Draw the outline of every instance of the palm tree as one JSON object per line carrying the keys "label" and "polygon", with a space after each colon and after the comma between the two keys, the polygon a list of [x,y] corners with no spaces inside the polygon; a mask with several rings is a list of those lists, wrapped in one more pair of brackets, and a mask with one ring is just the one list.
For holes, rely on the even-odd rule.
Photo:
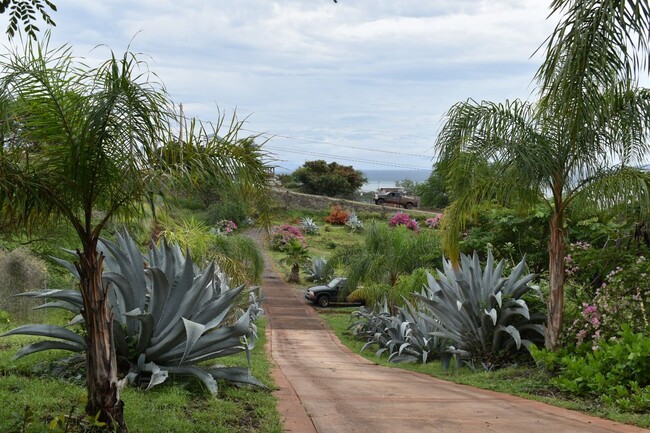
{"label": "palm tree", "polygon": [[592,121],[593,107],[599,106],[602,90],[609,87],[612,83],[636,81],[638,72],[643,68],[650,72],[650,4],[645,0],[553,0],[551,4],[551,15],[561,15],[561,19],[546,43],[546,57],[536,76],[539,82],[543,97],[552,100],[563,116],[573,120],[570,124],[572,131],[577,131],[583,123]]}
{"label": "palm tree", "polygon": [[291,266],[288,282],[300,283],[300,267],[309,262],[310,258],[308,250],[299,239],[292,239],[284,246],[283,251],[285,255],[281,260],[281,262],[290,266]]}
{"label": "palm tree", "polygon": [[[457,184],[464,181],[470,188],[463,188],[449,211],[446,245],[452,253],[456,250],[458,230],[479,201],[495,198],[523,200],[524,205],[542,199],[551,208],[549,250],[550,289],[546,344],[549,349],[557,349],[562,328],[563,311],[565,211],[568,205],[582,201],[605,207],[618,203],[648,203],[648,187],[646,174],[634,168],[648,152],[649,93],[637,87],[637,73],[642,66],[650,70],[650,10],[647,0],[554,0],[551,5],[552,13],[564,15],[547,42],[546,57],[536,76],[540,85],[540,101],[536,104],[509,101],[503,104],[467,102],[460,103],[451,108],[436,145],[443,161],[449,162],[449,180]],[[500,177],[489,179],[475,174],[473,168],[487,163],[498,163]]]}
{"label": "palm tree", "polygon": [[436,235],[429,231],[416,233],[402,225],[391,228],[386,225],[373,222],[365,232],[363,245],[355,245],[347,248],[343,248],[336,252],[330,262],[335,266],[340,265],[344,267],[348,278],[347,289],[353,290],[361,283],[372,283],[386,285],[391,288],[395,286],[400,276],[409,274],[418,268],[425,268],[437,265],[441,262],[441,253]]}
{"label": "palm tree", "polygon": [[263,163],[256,155],[243,154],[236,140],[215,142],[208,139],[206,134],[193,136],[195,145],[185,164],[165,164],[158,158],[160,143],[169,142],[172,106],[162,85],[150,81],[144,65],[134,54],[128,52],[119,58],[114,55],[99,67],[89,68],[75,61],[68,47],[50,50],[45,42],[39,46],[30,41],[23,52],[14,52],[0,59],[0,110],[2,147],[0,153],[0,205],[4,222],[28,228],[37,227],[54,219],[63,219],[73,227],[81,243],[75,265],[79,273],[87,341],[86,366],[88,399],[85,412],[106,423],[108,431],[126,431],[118,385],[116,360],[112,326],[113,318],[107,295],[109,288],[102,283],[103,256],[97,252],[97,243],[105,225],[116,215],[128,218],[137,217],[152,191],[160,191],[169,180],[197,170],[206,175],[230,178],[236,170],[242,182],[265,182],[266,174]]}
{"label": "palm tree", "polygon": [[[509,204],[532,206],[542,201],[550,208],[549,270],[550,288],[546,334],[546,346],[551,349],[557,348],[562,327],[565,243],[565,215],[569,205],[584,206],[588,204],[606,209],[618,204],[642,203],[647,207],[650,202],[648,174],[636,167],[640,159],[650,148],[648,141],[650,129],[650,91],[630,88],[602,96],[607,104],[600,107],[603,122],[586,126],[574,137],[562,116],[558,116],[554,106],[543,103],[533,104],[517,101],[500,104],[488,102],[462,102],[452,107],[436,143],[441,159],[447,166],[447,176],[452,185],[465,184],[453,191],[455,199],[446,211],[445,247],[452,257],[458,256],[458,235],[481,202],[494,199]],[[491,164],[494,176],[484,176],[486,166]]]}

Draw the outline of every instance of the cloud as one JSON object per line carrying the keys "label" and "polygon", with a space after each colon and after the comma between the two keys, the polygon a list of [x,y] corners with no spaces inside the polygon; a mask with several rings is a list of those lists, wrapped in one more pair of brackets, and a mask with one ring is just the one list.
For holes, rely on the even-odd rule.
{"label": "cloud", "polygon": [[[72,43],[76,52],[94,61],[105,58],[106,49],[91,50],[97,44],[106,44],[118,53],[128,47],[151,56],[150,67],[161,77],[175,101],[184,103],[185,113],[214,121],[219,110],[230,112],[236,108],[241,118],[250,115],[246,128],[285,137],[270,140],[277,146],[305,151],[316,150],[345,157],[429,166],[430,158],[399,157],[344,147],[340,145],[386,150],[408,148],[410,153],[429,153],[442,115],[454,103],[468,98],[498,100],[529,97],[532,89],[531,82],[541,58],[529,58],[550,32],[554,23],[546,21],[548,3],[537,0],[341,0],[336,4],[329,0],[242,0],[232,1],[188,0],[92,1],[68,0],[55,15],[57,26],[53,31],[55,41]],[[301,161],[309,156],[283,152],[280,158]]]}

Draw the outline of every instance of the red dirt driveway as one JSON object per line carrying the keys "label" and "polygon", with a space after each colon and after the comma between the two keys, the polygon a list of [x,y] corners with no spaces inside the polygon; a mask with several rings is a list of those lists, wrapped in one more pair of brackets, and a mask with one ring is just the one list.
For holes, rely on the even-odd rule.
{"label": "red dirt driveway", "polygon": [[264,306],[268,319],[268,350],[275,364],[274,377],[279,388],[276,394],[279,399],[278,408],[284,420],[285,432],[306,433],[384,433],[447,433],[497,432],[502,433],[600,433],[613,432],[626,433],[649,432],[646,430],[592,417],[579,413],[516,397],[455,384],[416,373],[376,365],[345,348],[319,319],[298,290],[284,282],[271,266],[268,258],[262,287],[266,298]]}

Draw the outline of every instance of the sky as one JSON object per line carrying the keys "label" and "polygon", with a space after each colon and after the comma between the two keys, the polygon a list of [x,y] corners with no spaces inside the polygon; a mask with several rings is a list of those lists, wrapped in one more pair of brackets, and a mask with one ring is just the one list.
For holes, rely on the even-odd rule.
{"label": "sky", "polygon": [[[499,101],[536,98],[533,77],[541,62],[542,54],[533,55],[554,29],[556,18],[547,19],[549,0],[337,0],[188,0],[55,0],[58,10],[51,14],[57,26],[52,28],[51,45],[71,44],[74,53],[91,63],[107,58],[111,51],[122,53],[128,49],[142,54],[176,103],[183,103],[184,114],[208,122],[217,120],[220,113],[244,120],[243,133],[260,136],[256,139],[274,156],[276,166],[293,169],[307,160],[322,159],[362,169],[404,169],[429,170],[435,161],[433,146],[446,112],[454,103],[469,99]],[[7,16],[0,16],[0,29],[6,28]]]}

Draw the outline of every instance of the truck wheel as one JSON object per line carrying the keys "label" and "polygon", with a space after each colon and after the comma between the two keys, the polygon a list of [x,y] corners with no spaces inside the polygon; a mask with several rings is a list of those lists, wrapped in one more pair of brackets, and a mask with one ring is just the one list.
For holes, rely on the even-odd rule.
{"label": "truck wheel", "polygon": [[413,207],[413,203],[410,202],[406,204],[405,207],[407,209],[412,209]]}
{"label": "truck wheel", "polygon": [[330,296],[328,295],[322,295],[317,298],[317,303],[319,306],[324,308],[329,306],[330,302]]}
{"label": "truck wheel", "polygon": [[377,205],[383,205],[385,202],[385,200],[381,198],[380,198],[375,201],[376,206]]}

